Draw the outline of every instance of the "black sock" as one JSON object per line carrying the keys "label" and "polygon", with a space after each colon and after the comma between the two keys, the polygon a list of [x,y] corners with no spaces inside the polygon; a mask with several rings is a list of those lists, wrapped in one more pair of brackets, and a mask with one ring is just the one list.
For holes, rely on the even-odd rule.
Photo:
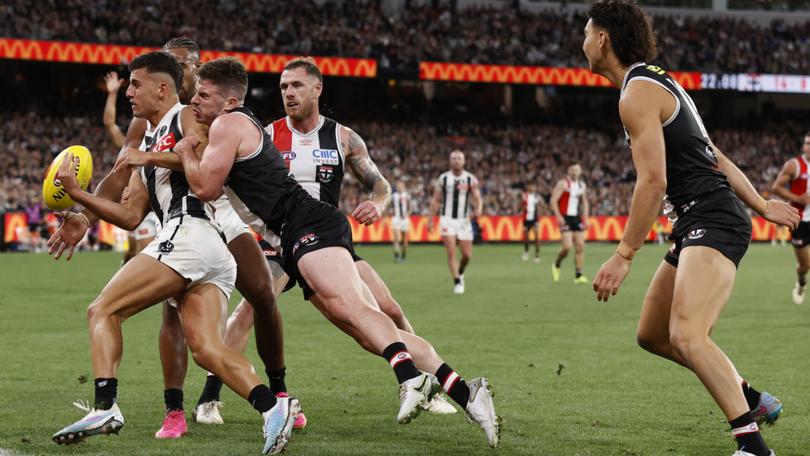
{"label": "black sock", "polygon": [[461,279],[459,278],[454,278],[454,284],[458,285],[459,284],[461,283]]}
{"label": "black sock", "polygon": [[406,252],[404,251],[402,251],[400,255],[400,257],[403,261],[404,260],[406,256]]}
{"label": "black sock", "polygon": [[435,374],[445,392],[457,403],[463,408],[465,409],[469,400],[470,390],[465,381],[445,363],[440,366]]}
{"label": "black sock", "polygon": [[271,390],[274,394],[287,393],[287,389],[285,381],[286,373],[286,367],[281,368],[276,370],[267,370],[266,368],[266,373],[269,379],[269,386]]}
{"label": "black sock", "polygon": [[800,274],[798,277],[798,282],[801,287],[802,287],[806,286],[807,282],[806,277],[806,273],[804,274]]}
{"label": "black sock", "polygon": [[743,379],[742,386],[742,390],[748,404],[749,410],[754,411],[758,406],[761,394],[760,392],[754,389]]}
{"label": "black sock", "polygon": [[260,413],[264,413],[276,405],[276,398],[268,386],[262,384],[257,386],[249,393],[248,400],[256,411]]}
{"label": "black sock", "polygon": [[95,390],[95,403],[94,408],[96,409],[107,410],[111,408],[117,397],[117,387],[118,383],[116,378],[97,378],[94,380]]}
{"label": "black sock", "polygon": [[524,243],[524,253],[528,253],[529,249],[529,247],[528,240],[525,240]]}
{"label": "black sock", "polygon": [[214,375],[208,375],[202,392],[198,400],[197,405],[209,402],[218,401],[220,400],[220,394],[223,384],[222,380],[218,377]]}
{"label": "black sock", "polygon": [[582,276],[582,272],[580,268],[576,268],[575,271],[575,278],[580,278],[578,277]]}
{"label": "black sock", "polygon": [[389,363],[393,369],[400,384],[404,382],[420,375],[404,343],[396,341],[383,350],[383,356]]}
{"label": "black sock", "polygon": [[555,261],[555,263],[554,263],[556,268],[560,268],[561,266],[562,259],[558,257]]}
{"label": "black sock", "polygon": [[757,425],[752,416],[751,412],[747,412],[735,419],[728,422],[732,429],[732,434],[737,442],[739,451],[740,449],[757,456],[770,456],[770,451],[762,438]]}
{"label": "black sock", "polygon": [[166,411],[183,410],[183,390],[171,388],[164,390],[164,400],[166,407]]}

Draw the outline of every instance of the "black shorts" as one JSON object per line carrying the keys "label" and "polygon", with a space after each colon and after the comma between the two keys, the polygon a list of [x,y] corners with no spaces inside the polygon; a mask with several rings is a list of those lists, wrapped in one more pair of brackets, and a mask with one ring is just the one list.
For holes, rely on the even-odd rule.
{"label": "black shorts", "polygon": [[810,245],[810,222],[806,222],[802,221],[804,222],[800,222],[797,228],[791,232],[791,241],[792,245],[796,248],[802,248]]}
{"label": "black shorts", "polygon": [[525,220],[525,218],[523,223],[525,231],[529,231],[537,226],[537,220]]}
{"label": "black shorts", "polygon": [[564,218],[565,222],[560,228],[560,232],[580,232],[584,231],[582,221],[579,216],[569,216],[565,215]]}
{"label": "black shorts", "polygon": [[308,253],[329,247],[344,247],[356,262],[360,259],[354,254],[351,229],[345,215],[333,206],[313,199],[307,199],[297,204],[288,218],[282,231],[281,238],[283,265],[284,269],[293,280],[297,282],[304,292],[304,298],[308,300],[314,292],[301,275],[298,269],[297,264],[301,257]]}
{"label": "black shorts", "polygon": [[[284,260],[282,254],[268,243],[262,239],[260,239],[259,243],[263,251],[263,253],[267,261],[275,263],[286,273],[289,279],[286,284],[282,292],[283,293],[288,291],[296,285],[296,281],[291,276],[284,268]],[[364,259],[352,251],[352,257],[354,262],[364,261]]]}
{"label": "black shorts", "polygon": [[685,248],[691,246],[706,246],[718,251],[728,258],[738,267],[750,244],[752,232],[751,220],[741,201],[731,192],[724,191],[707,197],[698,203],[676,221],[669,239],[674,243],[663,259],[677,268],[680,252]]}

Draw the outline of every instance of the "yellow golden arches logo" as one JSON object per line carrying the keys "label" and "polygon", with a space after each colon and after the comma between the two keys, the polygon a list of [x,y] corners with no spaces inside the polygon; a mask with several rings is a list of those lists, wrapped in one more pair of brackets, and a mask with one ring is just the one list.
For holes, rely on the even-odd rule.
{"label": "yellow golden arches logo", "polygon": [[19,240],[17,234],[19,228],[27,228],[27,215],[23,212],[16,212],[12,213],[4,213],[4,243],[15,242]]}

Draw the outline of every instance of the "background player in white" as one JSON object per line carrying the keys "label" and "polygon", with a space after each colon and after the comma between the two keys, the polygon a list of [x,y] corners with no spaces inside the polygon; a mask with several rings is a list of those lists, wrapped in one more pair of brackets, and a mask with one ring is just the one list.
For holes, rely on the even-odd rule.
{"label": "background player in white", "polygon": [[[358,222],[370,225],[378,220],[391,196],[390,186],[371,159],[364,142],[357,133],[333,120],[320,115],[319,98],[323,88],[322,74],[311,58],[298,58],[287,63],[280,79],[281,94],[287,116],[269,124],[265,128],[291,171],[291,175],[314,198],[337,207],[346,164],[368,194],[368,199],[360,203],[352,213]],[[399,329],[413,334],[414,330],[401,308],[382,279],[368,262],[354,254],[353,259],[363,282],[368,287],[381,310],[392,319]],[[246,348],[249,330],[253,322],[252,308],[244,299],[228,319],[225,337],[231,347],[241,352]],[[273,274],[275,294],[280,295],[287,285],[292,285],[280,261],[281,256],[268,244],[265,251]],[[216,379],[209,376],[206,389],[198,402],[216,407],[222,382],[215,389]],[[429,412],[444,414],[457,411],[439,395],[436,395],[426,408]],[[296,428],[305,426],[305,418],[300,414],[296,421]]]}
{"label": "background player in white", "polygon": [[[477,217],[481,215],[482,209],[482,200],[478,180],[470,173],[464,169],[465,161],[464,153],[459,150],[453,150],[449,157],[450,170],[440,175],[437,181],[428,211],[428,232],[433,232],[435,215],[439,210],[441,235],[447,254],[448,267],[454,283],[453,293],[458,294],[463,294],[465,290],[464,272],[472,257],[473,232],[470,216]],[[461,261],[456,261],[456,244],[461,250]]]}
{"label": "background player in white", "polygon": [[588,229],[589,207],[587,196],[587,186],[581,177],[583,168],[576,162],[568,167],[566,177],[557,182],[552,192],[550,203],[558,222],[561,238],[561,246],[556,259],[552,266],[552,278],[554,282],[558,282],[560,278],[560,270],[561,264],[568,254],[573,243],[575,250],[575,284],[581,284],[588,283],[588,279],[583,275],[584,259],[585,233]]}
{"label": "background player in white", "polygon": [[529,239],[531,234],[534,234],[535,252],[534,262],[539,264],[540,258],[540,233],[538,221],[542,200],[541,196],[537,193],[537,189],[535,183],[528,183],[525,190],[521,193],[521,202],[522,210],[524,251],[521,257],[522,261],[527,261],[529,257]]}
{"label": "background player in white", "polygon": [[731,294],[738,266],[749,246],[752,230],[751,220],[744,203],[770,221],[794,227],[799,223],[798,211],[781,201],[763,199],[745,176],[712,142],[691,97],[664,69],[643,63],[656,57],[656,39],[650,20],[633,0],[598,0],[589,7],[583,49],[592,71],[605,77],[621,91],[618,106],[637,176],[626,227],[616,251],[600,268],[593,282],[597,300],[604,301],[617,294],[630,269],[636,251],[642,247],[659,212],[662,199],[666,196],[678,215],[670,238],[673,244],[652,279],[643,303],[636,336],[641,347],[691,370],[711,395],[727,419],[738,447],[733,456],[773,456],[760,434],[757,419],[773,423],[781,411],[781,404],[770,395],[753,390],[742,378],[729,358],[712,339],[711,334]]}
{"label": "background player in white", "polygon": [[[91,435],[115,433],[125,424],[117,402],[117,370],[123,354],[122,322],[152,305],[171,298],[177,302],[184,333],[195,360],[199,365],[218,374],[238,394],[249,401],[264,417],[265,453],[284,446],[298,404],[286,398],[277,401],[268,387],[262,385],[249,361],[223,344],[220,326],[236,276],[236,265],[224,242],[218,225],[213,219],[213,207],[194,196],[181,172],[151,166],[130,168],[129,195],[123,205],[82,191],[73,176],[72,156],[63,162],[58,175],[69,195],[98,216],[125,229],[131,229],[138,225],[150,210],[158,213],[163,223],[161,231],[151,244],[119,270],[87,311],[95,385],[95,405],[84,418],[56,433],[53,438],[56,443],[76,443]],[[133,115],[148,120],[147,133],[140,147],[149,151],[170,150],[185,133],[204,138],[207,128],[195,120],[191,111],[180,104],[177,92],[182,76],[181,65],[167,53],[156,51],[136,57],[130,64],[130,85],[126,93],[133,107]],[[197,149],[206,146],[203,140]]]}
{"label": "background player in white", "polygon": [[810,269],[810,196],[808,182],[808,170],[810,166],[810,132],[803,137],[802,154],[787,161],[773,183],[771,188],[774,193],[788,201],[799,211],[801,221],[798,226],[791,234],[791,241],[797,261],[797,279],[792,292],[793,303],[799,304],[803,303],[805,296],[805,290],[807,283],[807,274]]}
{"label": "background player in white", "polygon": [[408,245],[408,234],[410,226],[411,204],[411,199],[403,179],[398,179],[392,194],[392,199],[391,203],[393,215],[391,221],[392,242],[394,251],[395,262],[405,262]]}

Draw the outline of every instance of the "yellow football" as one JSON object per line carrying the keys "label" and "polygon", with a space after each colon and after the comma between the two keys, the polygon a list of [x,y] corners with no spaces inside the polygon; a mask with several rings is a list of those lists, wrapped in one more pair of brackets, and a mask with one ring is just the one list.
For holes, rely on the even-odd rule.
{"label": "yellow football", "polygon": [[75,162],[74,167],[76,174],[76,178],[82,189],[86,190],[89,185],[92,174],[92,158],[90,152],[86,147],[79,145],[73,145],[60,152],[47,169],[43,183],[42,190],[43,200],[47,207],[53,210],[64,210],[75,203],[64,190],[56,176],[63,161],[69,153],[73,154]]}

